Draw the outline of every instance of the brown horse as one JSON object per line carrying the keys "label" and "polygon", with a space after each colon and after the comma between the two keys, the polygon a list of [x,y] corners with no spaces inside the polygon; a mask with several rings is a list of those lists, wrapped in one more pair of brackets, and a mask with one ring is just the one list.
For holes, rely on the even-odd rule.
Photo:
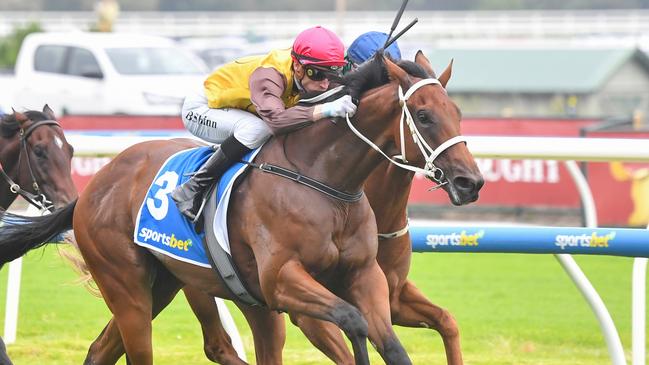
{"label": "brown horse", "polygon": [[[72,156],[72,148],[67,142],[62,130],[49,106],[45,105],[42,112],[38,111],[28,111],[24,113],[15,112],[0,119],[0,208],[7,209],[20,194],[28,201],[41,209],[56,208],[67,204],[77,198],[77,193],[72,181],[70,171],[70,164]],[[11,364],[4,343],[0,337],[0,364]]]}
{"label": "brown horse", "polygon": [[58,208],[66,205],[77,197],[77,192],[71,177],[71,161],[73,150],[66,138],[50,107],[45,105],[42,112],[38,111],[28,111],[24,113],[14,112],[3,117],[0,121],[0,171],[0,207],[7,209],[18,195],[22,195],[33,204],[39,204],[45,208]]}
{"label": "brown horse", "polygon": [[[364,186],[364,191],[375,214],[379,236],[377,260],[387,279],[390,295],[390,304],[392,323],[400,326],[432,328],[439,332],[443,339],[448,365],[459,365],[463,363],[460,348],[459,331],[455,320],[448,311],[431,303],[407,277],[409,271],[412,252],[410,237],[408,231],[407,204],[414,173],[384,161],[371,173]],[[202,327],[206,354],[216,362],[224,364],[234,364],[239,363],[229,337],[221,325],[217,308],[213,299],[202,292],[190,286],[185,286],[184,291],[187,299]],[[337,364],[353,364],[353,358],[337,328],[328,323],[303,316],[291,316],[292,321],[300,327],[313,344]],[[440,77],[441,84],[445,87],[451,75],[451,66]],[[416,57],[423,66],[429,65],[420,51]],[[435,77],[433,70],[426,67],[430,76]]]}
{"label": "brown horse", "polygon": [[[285,311],[291,314],[309,316],[336,324],[350,339],[357,364],[369,364],[366,341],[368,336],[387,364],[408,364],[410,360],[392,331],[387,282],[376,260],[378,242],[374,215],[365,197],[353,202],[343,202],[278,176],[252,170],[233,193],[228,218],[233,258],[246,285],[253,295],[264,300],[268,308],[258,309],[261,318],[270,318],[271,310]],[[133,364],[152,364],[151,319],[185,282],[211,295],[234,299],[232,295],[209,269],[194,266],[134,245],[132,240],[136,215],[150,182],[168,156],[187,147],[189,143],[160,141],[140,144],[126,150],[95,175],[78,201],[49,216],[31,218],[31,224],[5,227],[0,231],[0,245],[10,248],[27,239],[29,248],[39,246],[51,236],[73,224],[79,248],[114,317],[91,348],[86,363],[107,363],[114,359],[99,358],[106,343],[110,344],[118,329],[129,359]],[[425,71],[409,73],[381,56],[344,79],[354,97],[362,96],[353,125],[323,121],[268,142],[256,159],[296,170],[342,192],[359,192],[368,176],[381,161],[381,156],[358,141],[357,130],[388,154],[396,154],[399,150],[415,164],[426,165],[427,171],[442,179],[454,203],[463,204],[476,200],[482,180],[474,161],[464,144],[447,145],[459,135],[459,111],[448,107],[449,100],[438,80],[427,79]],[[408,116],[408,124],[419,129],[418,143],[399,137],[401,114]],[[446,147],[444,154],[432,153],[430,159],[418,154],[421,144]],[[255,345],[278,341],[266,333],[265,339],[255,339]],[[402,89],[408,90],[404,99]]]}

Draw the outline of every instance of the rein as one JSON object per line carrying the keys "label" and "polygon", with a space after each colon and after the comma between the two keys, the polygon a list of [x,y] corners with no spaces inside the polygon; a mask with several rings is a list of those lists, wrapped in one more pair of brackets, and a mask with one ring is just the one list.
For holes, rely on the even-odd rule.
{"label": "rein", "polygon": [[48,211],[52,209],[53,205],[41,191],[34,174],[29,156],[27,140],[34,130],[41,126],[50,125],[61,126],[56,120],[44,120],[42,121],[34,122],[26,129],[21,128],[19,133],[20,137],[20,145],[21,143],[17,167],[20,166],[21,160],[24,152],[29,173],[32,180],[32,187],[37,194],[34,194],[25,190],[12,180],[0,165],[0,175],[8,184],[12,193],[20,195],[31,204],[43,211]]}
{"label": "rein", "polygon": [[[401,155],[394,156],[405,163],[399,162],[385,154],[378,146],[366,137],[351,124],[348,114],[345,118],[350,129],[362,140],[392,163],[406,170],[422,173],[439,184],[428,190],[436,190],[447,184],[443,170],[435,166],[434,161],[443,151],[460,142],[466,143],[466,137],[459,135],[448,139],[435,149],[431,148],[421,135],[407,106],[408,99],[421,87],[427,85],[441,85],[440,81],[434,78],[428,78],[419,81],[411,86],[405,93],[399,85],[399,100],[402,110],[400,124]],[[340,191],[323,183],[294,171],[268,163],[257,164],[246,162],[248,165],[267,173],[271,173],[294,181],[309,187],[335,199],[350,203],[360,200],[363,195],[362,191],[352,194]],[[409,129],[414,142],[419,148],[426,161],[424,169],[407,164],[405,145],[405,127],[406,123]],[[339,86],[313,98],[301,100],[302,103],[313,104],[321,101],[341,91],[344,86]],[[406,233],[408,226],[396,232],[380,235],[381,238],[394,238]]]}
{"label": "rein", "polygon": [[[458,143],[462,142],[466,143],[466,137],[460,135],[452,137],[444,142],[436,149],[431,148],[421,135],[407,106],[407,101],[417,90],[423,86],[432,84],[441,85],[438,79],[431,78],[427,79],[423,79],[412,85],[405,94],[399,85],[399,100],[402,110],[400,121],[400,137],[402,154],[393,157],[405,162],[403,163],[399,162],[392,158],[382,151],[379,147],[366,137],[353,126],[347,114],[346,120],[349,127],[358,137],[387,159],[389,161],[397,166],[407,170],[420,173],[432,179],[439,184],[428,190],[436,190],[447,184],[443,170],[434,165],[434,160],[443,152],[450,147]],[[411,165],[407,164],[405,148],[405,139],[404,126],[406,123],[408,126],[414,142],[419,148],[426,161],[424,169]]]}

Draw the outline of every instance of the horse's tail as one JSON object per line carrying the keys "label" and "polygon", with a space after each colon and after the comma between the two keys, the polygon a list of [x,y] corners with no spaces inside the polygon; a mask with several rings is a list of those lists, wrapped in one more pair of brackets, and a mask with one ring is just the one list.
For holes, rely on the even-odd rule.
{"label": "horse's tail", "polygon": [[75,284],[81,284],[94,296],[101,298],[102,296],[91,275],[87,265],[80,253],[78,245],[72,231],[69,231],[63,235],[63,242],[69,244],[69,249],[64,248],[59,250],[59,255],[71,265],[73,269],[80,277],[75,281]]}
{"label": "horse's tail", "polygon": [[43,216],[27,217],[5,212],[0,212],[0,265],[11,261],[22,256],[29,251],[47,244],[53,237],[62,232],[72,228],[72,219],[77,199],[63,208],[51,214]]}

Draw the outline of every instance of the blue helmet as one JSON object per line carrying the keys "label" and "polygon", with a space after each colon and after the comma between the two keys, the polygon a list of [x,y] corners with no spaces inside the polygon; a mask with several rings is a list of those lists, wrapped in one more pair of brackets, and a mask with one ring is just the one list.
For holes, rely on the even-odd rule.
{"label": "blue helmet", "polygon": [[[371,31],[361,35],[354,40],[348,49],[347,56],[350,61],[356,64],[361,64],[373,56],[378,49],[382,48],[386,41],[388,36],[386,33]],[[397,61],[401,59],[401,53],[396,41],[394,42],[384,51],[388,54],[395,60]]]}

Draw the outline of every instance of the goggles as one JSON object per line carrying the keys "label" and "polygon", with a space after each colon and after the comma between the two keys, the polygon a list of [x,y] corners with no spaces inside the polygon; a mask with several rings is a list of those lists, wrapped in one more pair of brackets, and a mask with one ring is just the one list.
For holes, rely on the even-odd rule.
{"label": "goggles", "polygon": [[325,79],[339,79],[342,74],[343,67],[337,66],[326,66],[304,65],[305,69],[306,75],[310,79],[314,81],[321,81]]}

